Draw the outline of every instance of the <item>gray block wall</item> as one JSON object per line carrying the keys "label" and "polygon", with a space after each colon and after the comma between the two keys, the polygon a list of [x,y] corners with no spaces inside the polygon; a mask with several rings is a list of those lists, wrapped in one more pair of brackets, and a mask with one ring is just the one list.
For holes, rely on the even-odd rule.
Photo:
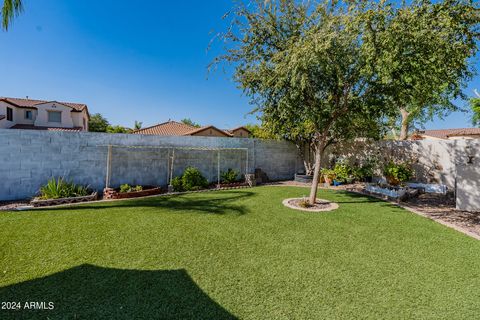
{"label": "gray block wall", "polygon": [[[115,187],[123,183],[147,185],[166,185],[169,149],[162,149],[156,147],[196,147],[219,148],[248,148],[248,167],[246,151],[242,150],[229,150],[221,151],[221,171],[231,168],[238,171],[253,173],[255,168],[260,168],[267,173],[270,179],[275,180],[291,179],[296,171],[298,162],[295,146],[288,142],[278,141],[232,138],[204,137],[169,137],[138,135],[93,133],[52,132],[28,130],[18,130],[0,129],[0,200],[13,200],[33,197],[47,180],[52,177],[65,177],[77,183],[89,185],[95,190],[101,190],[105,187],[108,145],[116,145],[112,148],[111,185]],[[181,150],[176,149],[175,153],[174,176],[181,174],[187,166],[196,166],[213,183],[217,178],[217,153],[213,151]],[[151,146],[151,149],[128,149],[123,146]]]}

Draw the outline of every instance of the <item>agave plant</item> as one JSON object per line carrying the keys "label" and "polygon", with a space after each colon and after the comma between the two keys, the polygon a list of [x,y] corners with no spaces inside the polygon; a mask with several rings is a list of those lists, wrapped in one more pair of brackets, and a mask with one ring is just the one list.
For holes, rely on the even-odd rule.
{"label": "agave plant", "polygon": [[73,197],[86,196],[91,193],[88,186],[77,185],[70,181],[65,180],[63,177],[56,179],[52,177],[45,185],[40,188],[40,199],[55,199]]}

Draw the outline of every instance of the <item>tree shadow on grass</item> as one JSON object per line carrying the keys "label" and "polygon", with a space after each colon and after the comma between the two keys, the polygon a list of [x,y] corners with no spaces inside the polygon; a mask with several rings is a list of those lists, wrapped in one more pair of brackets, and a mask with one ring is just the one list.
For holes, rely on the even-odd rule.
{"label": "tree shadow on grass", "polygon": [[108,203],[89,204],[77,206],[52,208],[37,209],[37,211],[52,211],[105,209],[114,208],[150,208],[167,209],[175,213],[193,213],[216,214],[220,215],[227,214],[245,215],[248,211],[247,207],[236,203],[238,201],[252,196],[256,193],[248,191],[230,191],[227,193],[216,192],[201,193],[186,195],[173,195],[148,198],[108,202]]}
{"label": "tree shadow on grass", "polygon": [[344,195],[350,199],[346,200],[342,200],[334,201],[336,203],[341,204],[356,203],[360,204],[365,203],[377,203],[386,202],[382,200],[368,195],[365,195],[352,192],[344,191],[335,191],[338,193]]}
{"label": "tree shadow on grass", "polygon": [[[161,270],[153,271],[116,269],[106,268],[86,264],[45,277],[0,288],[0,301],[4,302],[11,301],[20,302],[23,310],[0,310],[0,319],[237,319],[212,299],[198,287],[185,270]],[[25,302],[44,302],[48,308],[49,302],[53,302],[54,308],[50,310],[33,310],[24,308]]]}

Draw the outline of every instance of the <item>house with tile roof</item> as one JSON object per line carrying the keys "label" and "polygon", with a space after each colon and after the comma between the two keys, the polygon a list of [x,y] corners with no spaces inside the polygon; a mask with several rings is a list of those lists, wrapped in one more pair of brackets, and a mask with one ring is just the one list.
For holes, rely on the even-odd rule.
{"label": "house with tile roof", "polygon": [[88,122],[90,117],[87,105],[78,103],[40,100],[36,100],[27,98],[16,98],[0,97],[0,129],[27,129],[38,130],[61,131],[88,131]]}
{"label": "house with tile roof", "polygon": [[169,121],[152,126],[133,131],[133,134],[153,135],[166,136],[205,136],[224,137],[228,137],[249,138],[250,132],[247,128],[243,127],[239,127],[229,130],[223,130],[216,127],[212,125],[201,127],[196,127],[185,124],[180,122],[172,121]]}
{"label": "house with tile roof", "polygon": [[468,139],[480,139],[480,128],[461,128],[457,129],[450,129],[432,130],[428,130],[418,131],[413,134],[411,138],[413,140],[445,140]]}

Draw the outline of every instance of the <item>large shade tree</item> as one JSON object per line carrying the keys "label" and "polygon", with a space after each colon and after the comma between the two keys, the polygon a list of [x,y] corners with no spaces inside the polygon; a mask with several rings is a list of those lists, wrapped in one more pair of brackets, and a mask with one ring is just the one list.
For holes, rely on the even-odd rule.
{"label": "large shade tree", "polygon": [[471,110],[473,114],[472,119],[472,123],[475,127],[476,126],[480,127],[480,93],[477,93],[479,92],[475,90],[476,97],[475,98],[471,98],[470,101]]}
{"label": "large shade tree", "polygon": [[377,31],[376,46],[379,53],[378,68],[379,76],[389,89],[388,93],[392,102],[397,108],[397,112],[392,119],[393,128],[399,128],[398,139],[405,140],[413,126],[421,125],[436,116],[442,117],[459,108],[452,101],[466,98],[463,90],[474,73],[471,59],[477,52],[479,14],[474,1],[468,0],[452,0],[436,1],[416,0],[403,3],[399,6],[391,6],[384,17],[386,23]]}
{"label": "large shade tree", "polygon": [[365,130],[355,131],[356,123],[378,123],[389,114],[376,72],[377,51],[375,45],[376,31],[384,21],[383,16],[387,8],[385,2],[348,1],[302,2],[285,0],[269,1],[256,1],[235,8],[231,27],[222,36],[228,45],[225,54],[217,60],[233,63],[235,67],[235,79],[273,131],[284,136],[295,134],[303,135],[314,150],[314,176],[309,200],[311,204],[315,202],[320,175],[321,159],[329,141],[342,141],[361,135]]}
{"label": "large shade tree", "polygon": [[7,31],[14,17],[21,13],[23,11],[23,7],[22,0],[4,0],[3,5],[1,9],[1,16],[2,22],[1,20],[2,29],[6,31]]}

